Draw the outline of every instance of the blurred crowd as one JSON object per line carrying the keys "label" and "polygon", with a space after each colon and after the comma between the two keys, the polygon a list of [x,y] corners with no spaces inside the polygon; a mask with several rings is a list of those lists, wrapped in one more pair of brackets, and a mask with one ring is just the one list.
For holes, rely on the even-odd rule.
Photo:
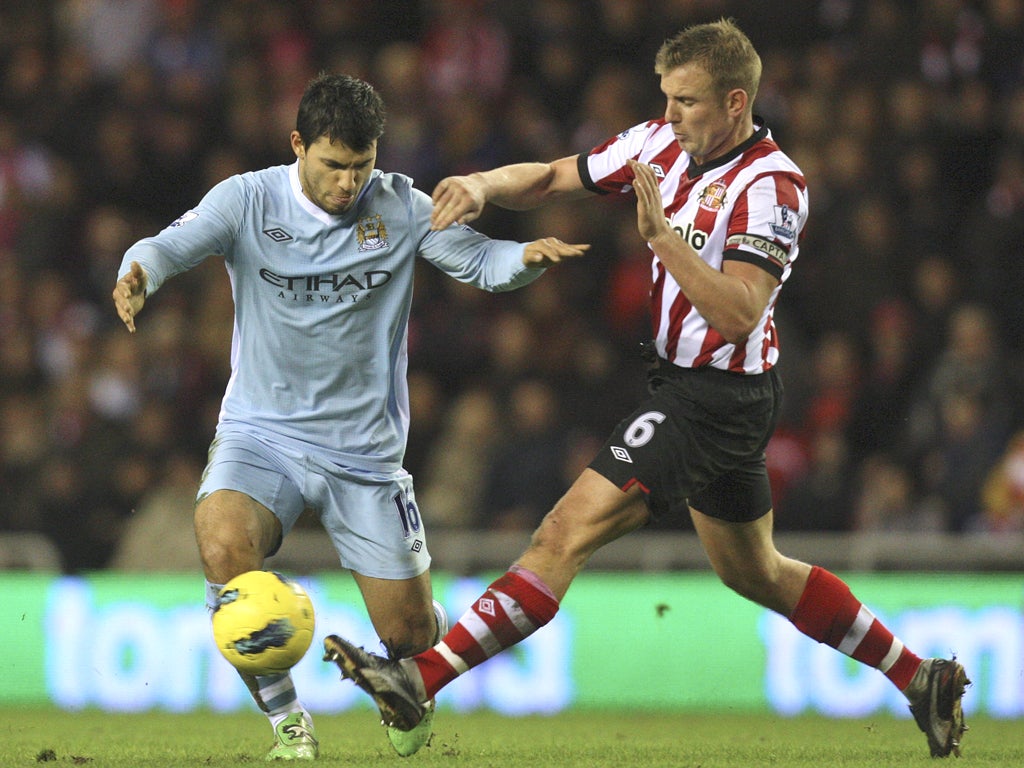
{"label": "blurred crowd", "polygon": [[[131,243],[164,227],[229,174],[293,161],[287,138],[307,79],[322,69],[358,74],[381,91],[389,110],[377,167],[410,175],[428,194],[442,177],[522,160],[546,160],[583,151],[663,110],[652,58],[664,38],[686,24],[733,15],[760,51],[765,69],[755,108],[808,177],[812,218],[778,311],[787,408],[769,451],[779,530],[1004,532],[1024,530],[1024,271],[1016,261],[1024,255],[1024,0],[791,0],[768,3],[686,0],[3,0],[0,20],[0,531],[37,531],[54,541],[67,572],[151,562],[192,564],[191,507],[228,373],[233,304],[223,265],[216,258],[167,284],[141,315],[133,338],[116,319],[110,298],[121,257]],[[436,537],[449,528],[532,528],[646,386],[637,346],[648,337],[649,254],[637,235],[633,201],[563,204],[526,214],[491,209],[474,225],[489,235],[526,240],[548,235],[594,244],[586,261],[554,270],[527,290],[495,297],[421,267],[409,336],[413,423],[407,460],[424,517]]]}

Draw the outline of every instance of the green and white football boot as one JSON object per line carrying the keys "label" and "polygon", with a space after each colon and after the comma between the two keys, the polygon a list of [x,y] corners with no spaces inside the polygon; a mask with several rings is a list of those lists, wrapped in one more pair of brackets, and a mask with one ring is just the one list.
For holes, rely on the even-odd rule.
{"label": "green and white football boot", "polygon": [[318,755],[318,743],[311,720],[302,711],[287,715],[275,728],[275,743],[265,757],[266,761],[289,760],[315,760]]}
{"label": "green and white football boot", "polygon": [[[432,735],[432,726],[435,709],[435,700],[429,700],[425,706],[425,711],[421,720],[413,729],[404,731],[394,727],[387,727],[388,738],[397,755],[404,757],[411,756],[428,744]],[[443,606],[435,600],[433,605],[437,626],[437,630],[433,643],[437,643],[447,634],[449,627],[447,614]]]}
{"label": "green and white football boot", "polygon": [[413,755],[430,742],[433,733],[432,728],[435,709],[435,702],[431,700],[425,703],[425,709],[422,718],[416,726],[410,730],[404,731],[394,727],[387,727],[387,736],[396,753],[403,758]]}

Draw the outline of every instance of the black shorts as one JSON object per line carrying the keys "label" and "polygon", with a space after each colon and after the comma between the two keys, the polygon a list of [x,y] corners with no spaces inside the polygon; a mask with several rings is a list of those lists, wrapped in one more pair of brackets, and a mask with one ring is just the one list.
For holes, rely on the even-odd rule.
{"label": "black shorts", "polygon": [[618,424],[590,467],[624,490],[638,485],[644,492],[653,517],[684,512],[690,506],[707,515],[734,523],[755,520],[768,512],[772,505],[764,452],[777,421],[783,386],[774,368],[758,375],[741,375],[710,368],[686,369],[662,361],[649,375],[650,396]]}

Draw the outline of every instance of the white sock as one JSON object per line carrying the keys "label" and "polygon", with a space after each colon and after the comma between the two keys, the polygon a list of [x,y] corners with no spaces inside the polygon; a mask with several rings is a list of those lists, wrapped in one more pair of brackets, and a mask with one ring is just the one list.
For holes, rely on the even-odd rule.
{"label": "white sock", "polygon": [[271,717],[305,711],[298,699],[290,672],[277,675],[265,676],[256,676],[255,678],[258,688],[259,705],[262,701],[262,708]]}
{"label": "white sock", "polygon": [[[275,714],[269,714],[268,716],[272,729],[276,730],[277,726],[287,717],[293,712],[282,712]],[[312,719],[309,713],[300,705],[294,712],[301,712],[306,720],[312,725]]]}

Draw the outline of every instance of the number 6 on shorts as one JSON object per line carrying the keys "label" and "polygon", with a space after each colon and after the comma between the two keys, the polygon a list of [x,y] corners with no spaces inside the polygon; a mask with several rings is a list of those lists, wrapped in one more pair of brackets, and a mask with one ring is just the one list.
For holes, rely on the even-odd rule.
{"label": "number 6 on shorts", "polygon": [[657,411],[648,411],[635,419],[627,428],[624,433],[624,440],[629,447],[640,447],[648,443],[654,435],[655,425],[664,422],[666,415]]}

